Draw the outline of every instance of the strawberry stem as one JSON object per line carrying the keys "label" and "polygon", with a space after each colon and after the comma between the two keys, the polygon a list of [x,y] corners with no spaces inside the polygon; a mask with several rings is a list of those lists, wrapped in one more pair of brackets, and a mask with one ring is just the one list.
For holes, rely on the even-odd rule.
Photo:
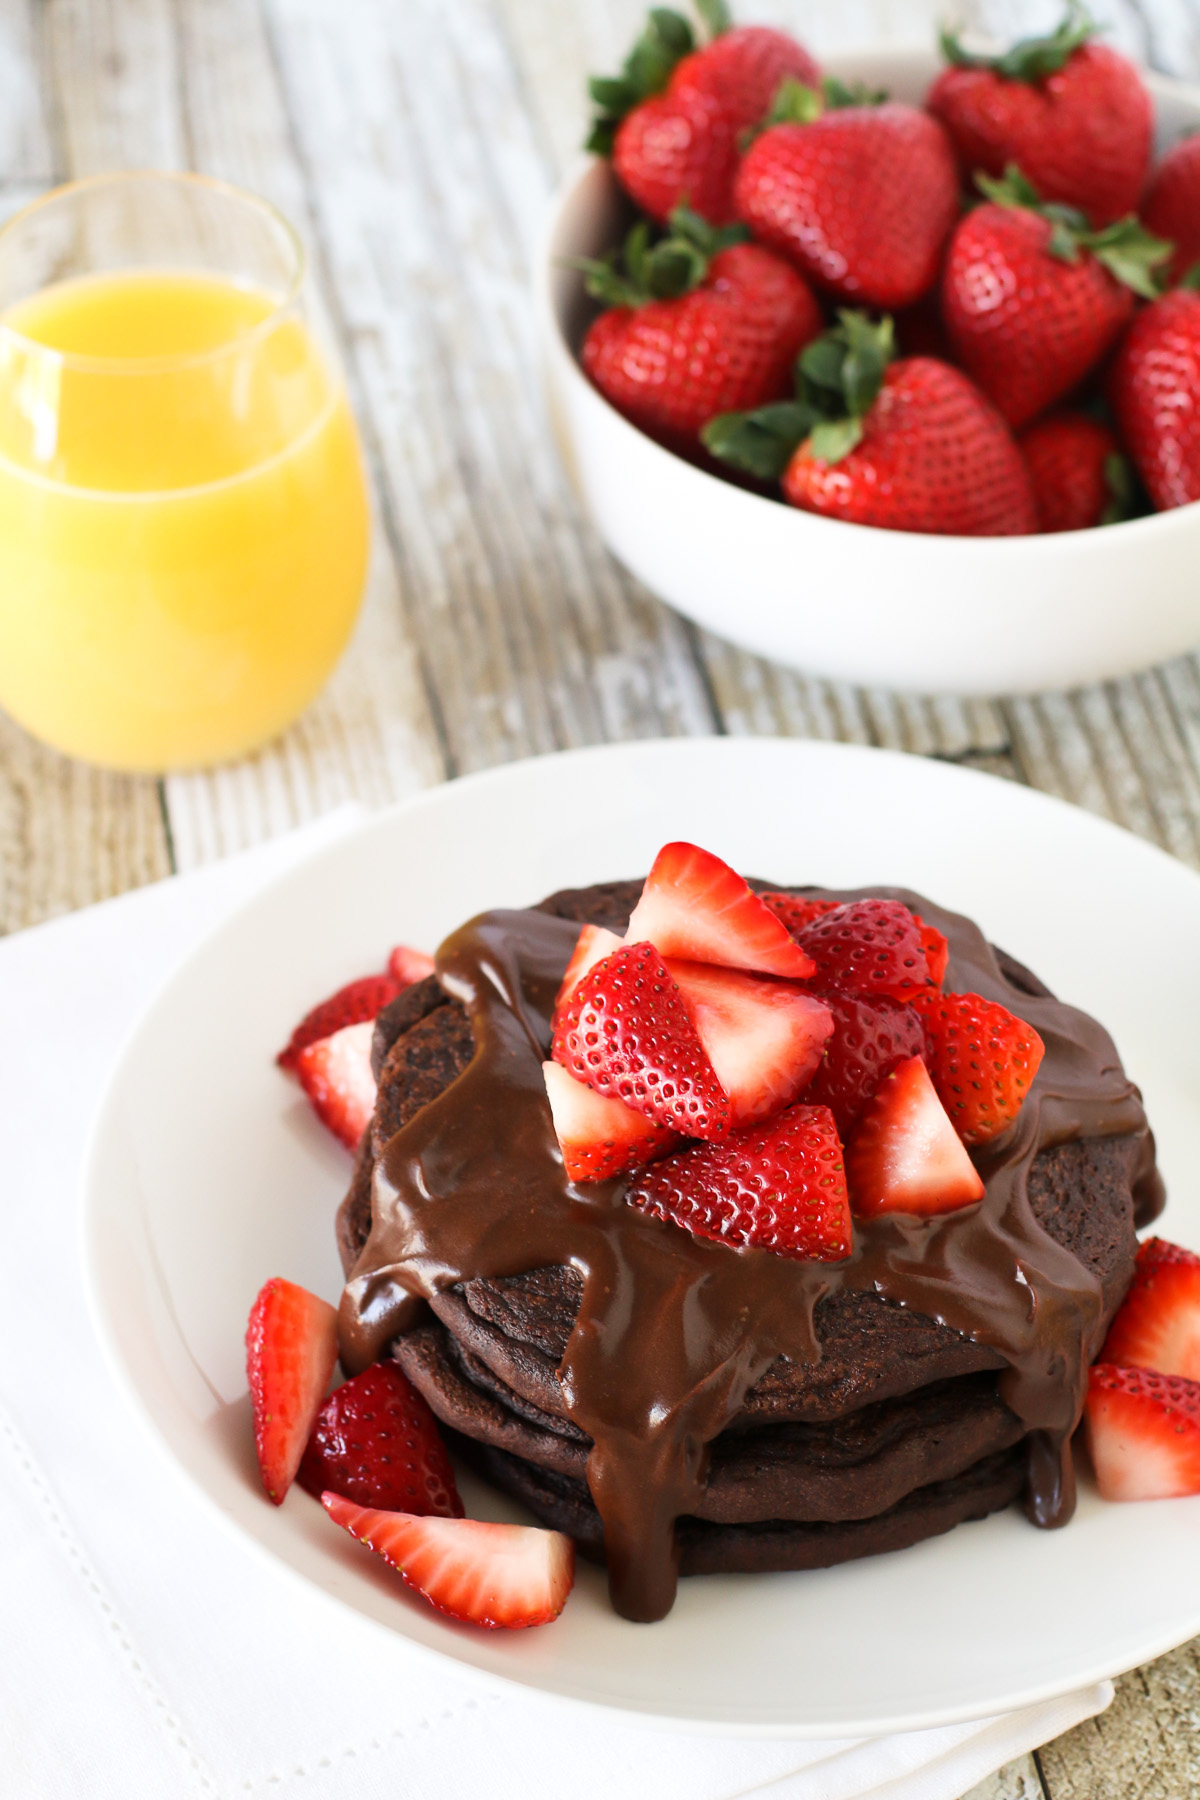
{"label": "strawberry stem", "polygon": [[1173,256],[1173,244],[1150,233],[1132,213],[1099,230],[1092,230],[1081,210],[1061,202],[1043,202],[1038,192],[1015,164],[1008,164],[1003,177],[996,180],[979,171],[975,177],[978,188],[995,204],[1036,213],[1051,224],[1051,233],[1046,246],[1049,255],[1074,265],[1083,251],[1090,251],[1115,279],[1142,297],[1153,300],[1163,291],[1157,273]]}
{"label": "strawberry stem", "polygon": [[621,245],[600,259],[566,258],[563,265],[583,271],[587,293],[607,307],[639,308],[655,300],[677,299],[699,287],[707,275],[711,259],[721,249],[746,240],[749,232],[742,224],[716,228],[686,206],[679,206],[670,213],[668,232],[653,243],[651,222],[639,219]]}
{"label": "strawberry stem", "polygon": [[1072,55],[1095,35],[1099,27],[1079,0],[1069,0],[1066,13],[1053,33],[1020,40],[1000,56],[972,54],[965,49],[958,34],[945,28],[938,34],[943,57],[954,66],[987,70],[1009,79],[1033,83],[1061,70]]}
{"label": "strawberry stem", "polygon": [[712,455],[764,480],[779,479],[797,448],[806,441],[813,456],[831,465],[841,461],[862,439],[865,418],[878,394],[886,368],[895,356],[894,331],[890,316],[874,322],[865,313],[846,309],[839,312],[839,324],[808,344],[798,357],[795,370],[796,398],[746,412],[719,415],[702,428],[701,439]]}

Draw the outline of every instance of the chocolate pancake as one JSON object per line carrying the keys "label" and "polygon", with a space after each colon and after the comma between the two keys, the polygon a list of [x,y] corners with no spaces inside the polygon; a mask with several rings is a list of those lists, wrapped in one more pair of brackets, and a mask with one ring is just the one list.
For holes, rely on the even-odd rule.
{"label": "chocolate pancake", "polygon": [[[1034,1439],[1027,1383],[1014,1411],[1013,1325],[969,1332],[898,1293],[834,1280],[810,1295],[812,1341],[763,1361],[710,1439],[704,1476],[673,1534],[682,1572],[814,1567],[907,1544],[1011,1502],[1024,1488]],[[373,1058],[379,1081],[377,1109],[338,1220],[339,1247],[349,1276],[350,1366],[386,1347],[387,1318],[396,1322],[392,1351],[479,1467],[548,1523],[569,1531],[589,1553],[600,1555],[605,1531],[587,1484],[594,1435],[582,1426],[568,1351],[586,1301],[585,1276],[566,1259],[418,1284],[437,1318],[375,1301],[382,1251],[374,1254],[372,1192],[414,1123],[463,1075],[476,1056],[477,1034],[463,1000],[432,977],[405,991],[377,1022]],[[1094,1351],[1133,1274],[1135,1196],[1142,1220],[1162,1205],[1143,1119],[1103,1033],[1096,1064],[1113,1095],[1112,1114],[1088,1131],[1095,1109],[1045,1132],[1024,1151],[1025,1238],[1055,1250],[1054,1278],[1042,1277],[1051,1313],[1066,1289]],[[535,912],[623,931],[643,884],[637,880],[556,894]],[[1041,982],[1009,957],[989,952],[993,974],[1019,1014],[1023,995],[1059,1011]],[[951,928],[950,989],[984,991],[982,982],[954,978],[957,940]],[[920,901],[921,914],[947,929],[954,919]],[[1046,1515],[1070,1510],[1061,1492],[1041,1508]],[[655,1616],[654,1610],[625,1603],[632,1616]]]}

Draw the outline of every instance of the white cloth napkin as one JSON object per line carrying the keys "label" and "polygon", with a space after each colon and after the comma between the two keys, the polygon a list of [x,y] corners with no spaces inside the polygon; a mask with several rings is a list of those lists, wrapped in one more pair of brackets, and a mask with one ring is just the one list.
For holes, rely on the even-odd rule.
{"label": "white cloth napkin", "polygon": [[104,1368],[86,1316],[77,1239],[80,1161],[98,1091],[134,1019],[182,953],[266,878],[353,821],[360,809],[347,808],[300,832],[195,875],[170,880],[0,942],[0,1606],[0,1797],[16,1800],[168,1800],[187,1795],[313,1800],[582,1800],[730,1800],[751,1794],[798,1800],[954,1800],[984,1775],[1109,1704],[1110,1683],[1011,1715],[872,1742],[750,1742],[672,1735],[615,1724],[600,1711],[496,1690],[385,1637],[252,1557],[204,1508],[120,1397]]}

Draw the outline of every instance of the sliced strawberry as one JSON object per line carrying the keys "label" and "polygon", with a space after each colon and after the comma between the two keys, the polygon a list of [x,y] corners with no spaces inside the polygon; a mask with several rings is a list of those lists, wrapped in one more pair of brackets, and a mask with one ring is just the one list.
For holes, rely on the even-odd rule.
{"label": "sliced strawberry", "polygon": [[329,1037],[348,1026],[371,1020],[402,990],[403,980],[393,973],[367,976],[349,983],[309,1012],[294,1030],[287,1046],[277,1057],[277,1063],[284,1069],[295,1070],[300,1052],[307,1046]]}
{"label": "sliced strawberry", "polygon": [[1101,1353],[1102,1362],[1134,1366],[1200,1381],[1200,1255],[1155,1237],[1144,1242],[1139,1249],[1134,1280],[1111,1325]]}
{"label": "sliced strawberry", "polygon": [[720,1138],[729,1130],[729,1101],[714,1072],[678,988],[652,943],[626,944],[593,967],[578,984],[555,1022],[552,1058],[594,1091],[620,1100],[662,1126],[695,1137]]}
{"label": "sliced strawberry", "polygon": [[574,1182],[602,1181],[648,1163],[678,1142],[676,1133],[659,1125],[619,1100],[596,1092],[573,1077],[557,1063],[549,1061],[542,1065],[555,1131],[562,1151],[565,1173]]}
{"label": "sliced strawberry", "polygon": [[794,934],[813,920],[837,908],[838,901],[810,898],[783,892],[764,892],[759,896],[772,913]]}
{"label": "sliced strawberry", "polygon": [[371,1118],[376,1098],[376,1084],[370,1061],[373,1022],[369,1020],[342,1029],[300,1051],[295,1064],[298,1079],[322,1123],[352,1150],[356,1148]]}
{"label": "sliced strawberry", "polygon": [[996,1003],[973,994],[924,994],[913,995],[912,1002],[925,1023],[926,1057],[935,1088],[964,1144],[985,1144],[1014,1120],[1042,1061],[1045,1046],[1035,1029]]}
{"label": "sliced strawberry", "polygon": [[563,1534],[542,1529],[457,1518],[416,1517],[405,1513],[366,1508],[329,1491],[320,1497],[329,1517],[384,1558],[438,1609],[461,1621],[494,1628],[522,1628],[550,1622],[560,1614],[574,1581],[574,1544]]}
{"label": "sliced strawberry", "polygon": [[403,944],[393,947],[388,960],[388,973],[403,989],[434,973],[435,966],[433,956]]}
{"label": "sliced strawberry", "polygon": [[640,1175],[630,1187],[628,1199],[642,1210],[699,1236],[734,1246],[751,1246],[802,1259],[839,1260],[851,1254],[852,1234],[841,1143],[828,1108],[797,1105],[767,1123],[737,1134],[721,1144],[698,1145],[664,1160]]}
{"label": "sliced strawberry", "polygon": [[1099,1362],[1091,1367],[1085,1410],[1085,1432],[1101,1496],[1110,1501],[1143,1500],[1200,1494],[1200,1381]]}
{"label": "sliced strawberry", "polygon": [[885,998],[829,990],[820,996],[832,1016],[834,1028],[824,1056],[803,1096],[808,1104],[829,1106],[844,1142],[848,1139],[880,1081],[905,1059],[922,1054],[925,1041],[922,1020],[910,1005]]}
{"label": "sliced strawberry", "polygon": [[246,1335],[247,1375],[252,1403],[257,1454],[264,1487],[275,1505],[281,1504],[295,1476],[337,1357],[337,1312],[331,1305],[294,1283],[278,1278],[266,1282],[251,1308]]}
{"label": "sliced strawberry", "polygon": [[881,1081],[846,1149],[846,1165],[853,1210],[857,1216],[870,1217],[886,1211],[928,1215],[954,1210],[983,1198],[984,1186],[939,1099],[921,1057],[914,1056],[901,1063]]}
{"label": "sliced strawberry", "polygon": [[573,953],[562,980],[555,1000],[555,1012],[563,1007],[583,976],[597,963],[622,947],[623,940],[614,933],[596,925],[585,924],[582,928]]}
{"label": "sliced strawberry", "polygon": [[798,947],[784,924],[730,867],[713,854],[687,843],[670,843],[658,853],[628,927],[626,942],[650,941],[663,956],[708,963],[800,980],[814,973],[814,963]]}
{"label": "sliced strawberry", "polygon": [[738,1131],[779,1112],[797,1097],[820,1061],[834,1022],[828,1008],[818,999],[791,984],[710,964],[667,959],[667,967],[677,984],[720,1083],[729,1097],[731,1128]]}
{"label": "sliced strawberry", "polygon": [[817,986],[904,1000],[929,984],[930,976],[919,928],[910,910],[898,901],[870,898],[842,904],[804,925],[796,940],[815,962]]}
{"label": "sliced strawberry", "polygon": [[328,1489],[361,1505],[414,1514],[462,1517],[463,1511],[449,1457],[430,1408],[394,1361],[375,1363],[336,1389],[320,1408],[296,1475],[301,1487],[318,1499]]}
{"label": "sliced strawberry", "polygon": [[949,946],[947,938],[935,927],[923,921],[919,914],[913,914],[925,953],[930,982],[935,987],[940,988],[947,972],[949,956]]}

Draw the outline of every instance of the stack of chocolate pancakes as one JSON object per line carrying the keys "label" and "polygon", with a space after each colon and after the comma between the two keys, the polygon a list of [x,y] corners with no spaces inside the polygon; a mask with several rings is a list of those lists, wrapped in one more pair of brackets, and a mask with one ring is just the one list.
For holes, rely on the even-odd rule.
{"label": "stack of chocolate pancakes", "polygon": [[621,1180],[573,1187],[562,1170],[541,1078],[555,991],[584,921],[622,933],[643,886],[636,880],[559,893],[528,912],[485,913],[445,941],[435,975],[407,990],[378,1019],[374,1049],[379,1098],[337,1226],[347,1283],[341,1314],[342,1361],[351,1372],[386,1354],[396,1357],[471,1464],[609,1568],[614,1605],[629,1618],[658,1618],[671,1606],[677,1573],[806,1569],[909,1545],[1022,1498],[1035,1524],[1062,1524],[1074,1506],[1069,1443],[1082,1403],[1086,1371],[1133,1274],[1136,1233],[1164,1200],[1144,1113],[1106,1032],[985,941],[975,926],[916,895],[871,889],[907,901],[951,943],[946,988],[996,999],[1036,1027],[1047,1048],[1042,1068],[1014,1125],[973,1155],[986,1186],[985,1200],[956,1214],[855,1220],[854,1254],[843,1263],[808,1262],[704,1241],[628,1205]]}

